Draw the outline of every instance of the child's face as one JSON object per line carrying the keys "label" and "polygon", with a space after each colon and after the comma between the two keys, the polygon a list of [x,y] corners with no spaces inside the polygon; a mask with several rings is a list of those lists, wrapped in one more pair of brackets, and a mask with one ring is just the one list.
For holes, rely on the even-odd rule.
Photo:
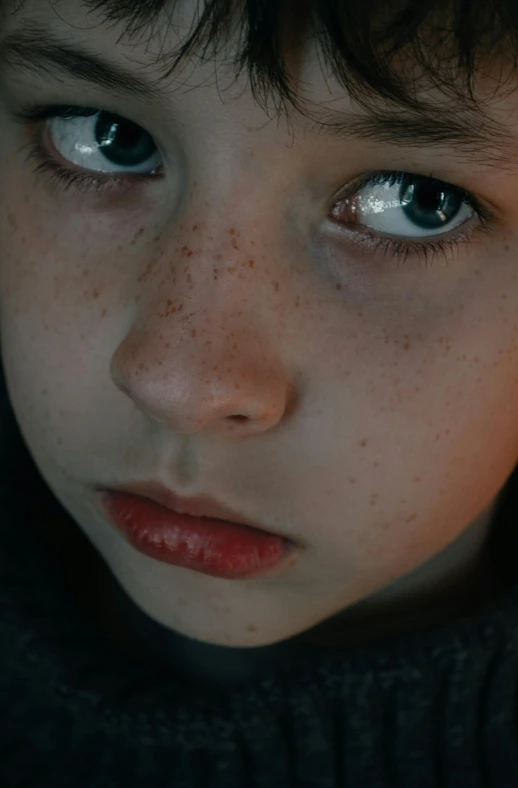
{"label": "child's face", "polygon": [[[232,68],[194,61],[169,79],[162,101],[130,95],[49,70],[2,69],[0,101],[0,299],[2,352],[10,397],[27,444],[44,478],[138,606],[159,623],[205,642],[236,646],[267,645],[291,637],[368,597],[392,603],[436,588],[480,556],[494,500],[518,459],[518,176],[509,170],[464,163],[446,147],[407,147],[303,132],[304,119],[293,111],[291,128],[257,106],[244,75],[234,85]],[[158,562],[137,552],[107,523],[98,506],[94,487],[155,478],[186,498],[206,493],[271,530],[293,534],[306,546],[282,574],[255,580],[225,580]],[[428,242],[433,231],[406,218],[400,201],[389,211],[387,201],[397,199],[397,186],[363,186],[357,226],[344,208],[340,220],[330,218],[337,190],[370,173],[398,170],[436,178],[476,194],[499,213],[491,230],[480,231],[476,214],[465,202],[439,237],[454,238],[471,228],[479,235],[427,263],[411,252],[405,261],[368,247],[366,224],[381,238]],[[12,113],[40,104],[85,106],[116,113],[145,128],[159,148],[132,158],[124,170],[91,148],[96,117],[47,121],[46,153],[71,171],[123,172],[134,189],[84,193],[73,183],[65,190],[27,159],[29,132]],[[9,19],[4,34],[30,30],[28,21],[40,23],[72,45],[76,42],[137,75],[153,77],[154,54],[179,40],[143,37],[133,49],[118,39],[119,28],[97,25],[78,0],[58,5],[35,0]],[[323,71],[309,46],[297,66],[309,98],[336,110],[352,108],[342,88]],[[512,124],[516,106],[514,94],[494,104]],[[182,4],[187,32],[196,2]],[[456,551],[445,549],[469,532]],[[420,202],[425,218],[435,215]]]}

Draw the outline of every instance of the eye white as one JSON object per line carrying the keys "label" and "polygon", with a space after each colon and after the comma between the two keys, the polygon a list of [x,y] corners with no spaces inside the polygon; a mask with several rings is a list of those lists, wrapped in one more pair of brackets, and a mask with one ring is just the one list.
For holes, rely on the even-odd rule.
{"label": "eye white", "polygon": [[103,153],[103,149],[110,144],[109,140],[99,142],[95,135],[95,126],[100,113],[88,117],[66,118],[57,117],[49,120],[49,134],[58,153],[64,158],[84,169],[88,170],[112,173],[128,172],[137,174],[153,172],[161,162],[161,156],[158,150],[146,160],[152,164],[144,163],[130,168],[126,165],[118,165],[107,158]]}
{"label": "eye white", "polygon": [[[467,202],[462,202],[456,215],[448,222],[445,215],[443,225],[437,229],[420,227],[407,216],[404,210],[405,203],[400,199],[401,183],[389,183],[387,177],[387,184],[367,184],[360,189],[355,197],[351,199],[351,203],[354,207],[355,219],[357,223],[371,228],[381,233],[388,233],[395,236],[420,237],[428,237],[441,234],[450,231],[463,224],[474,215],[474,210]],[[447,192],[453,192],[454,188],[445,185],[443,189]],[[417,198],[413,197],[410,202]]]}

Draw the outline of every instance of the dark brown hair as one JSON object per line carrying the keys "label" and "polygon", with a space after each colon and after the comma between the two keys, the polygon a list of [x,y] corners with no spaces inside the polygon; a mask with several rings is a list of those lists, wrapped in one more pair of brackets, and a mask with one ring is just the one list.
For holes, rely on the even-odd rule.
{"label": "dark brown hair", "polygon": [[[211,59],[228,38],[231,27],[240,33],[240,45],[234,58],[238,76],[246,67],[255,99],[262,104],[272,95],[278,109],[286,109],[289,103],[300,108],[296,87],[286,66],[284,42],[295,28],[318,39],[324,59],[339,82],[359,105],[372,107],[380,97],[410,111],[431,111],[416,96],[416,85],[424,80],[443,91],[446,97],[468,109],[479,111],[474,93],[477,75],[496,63],[507,66],[501,70],[500,88],[504,82],[515,88],[518,47],[518,2],[514,0],[204,0],[198,7],[192,28],[175,51],[160,54],[171,72],[188,56],[195,53]],[[105,24],[122,24],[129,42],[148,30],[153,34],[172,22],[177,0],[80,0],[86,10],[98,14]],[[26,0],[0,0],[0,11],[19,11]],[[50,5],[57,8],[63,0],[48,0]]]}

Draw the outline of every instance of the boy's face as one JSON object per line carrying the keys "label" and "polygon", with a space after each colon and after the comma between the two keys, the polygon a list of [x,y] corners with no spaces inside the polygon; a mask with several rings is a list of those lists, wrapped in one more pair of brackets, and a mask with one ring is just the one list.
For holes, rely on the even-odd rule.
{"label": "boy's face", "polygon": [[[86,81],[41,69],[39,74],[13,67],[0,71],[0,296],[2,352],[10,397],[25,439],[43,477],[137,605],[159,623],[199,640],[228,646],[261,646],[287,639],[364,600],[364,608],[387,605],[388,616],[404,600],[436,589],[479,560],[496,497],[518,458],[518,175],[510,170],[466,164],[446,148],[410,147],[306,133],[307,120],[292,111],[292,126],[267,116],[254,100],[244,73],[234,84],[232,67],[194,60],[167,80],[162,100],[121,94]],[[294,534],[305,546],[283,573],[253,580],[225,580],[155,561],[132,548],[104,518],[93,487],[157,478],[185,498],[207,493],[271,531]],[[495,204],[500,217],[492,228],[425,264],[414,252],[403,262],[370,248],[363,232],[378,216],[372,208],[357,227],[329,218],[335,192],[366,173],[398,170],[438,178]],[[65,190],[27,159],[29,131],[13,113],[40,104],[85,106],[118,114],[147,130],[161,151],[133,158],[123,172],[134,188],[85,193],[72,184]],[[172,33],[128,46],[116,26],[103,25],[76,0],[57,5],[35,0],[8,18],[3,36],[39,23],[71,44],[76,42],[140,76],[154,77],[154,55],[179,43]],[[71,171],[122,171],[92,147],[95,117],[47,122],[46,153]],[[330,75],[325,76],[311,44],[290,64],[304,82],[306,97],[328,108],[350,110],[351,102]],[[404,220],[402,206],[391,213],[394,231],[376,225],[379,235],[430,242],[430,231]],[[477,217],[464,206],[465,226],[445,225],[443,236],[453,237],[477,225]],[[515,94],[494,103],[513,124]],[[197,3],[181,4],[186,33]]]}

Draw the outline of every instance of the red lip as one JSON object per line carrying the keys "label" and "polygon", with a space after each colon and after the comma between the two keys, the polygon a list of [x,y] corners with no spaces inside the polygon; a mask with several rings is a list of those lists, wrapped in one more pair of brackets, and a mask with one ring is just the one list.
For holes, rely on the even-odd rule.
{"label": "red lip", "polygon": [[139,496],[149,499],[176,513],[189,515],[195,517],[206,517],[247,526],[260,531],[275,535],[297,544],[290,536],[273,532],[237,513],[208,496],[203,495],[187,499],[176,495],[158,482],[149,481],[147,482],[135,482],[102,489],[110,491],[112,490]]}

